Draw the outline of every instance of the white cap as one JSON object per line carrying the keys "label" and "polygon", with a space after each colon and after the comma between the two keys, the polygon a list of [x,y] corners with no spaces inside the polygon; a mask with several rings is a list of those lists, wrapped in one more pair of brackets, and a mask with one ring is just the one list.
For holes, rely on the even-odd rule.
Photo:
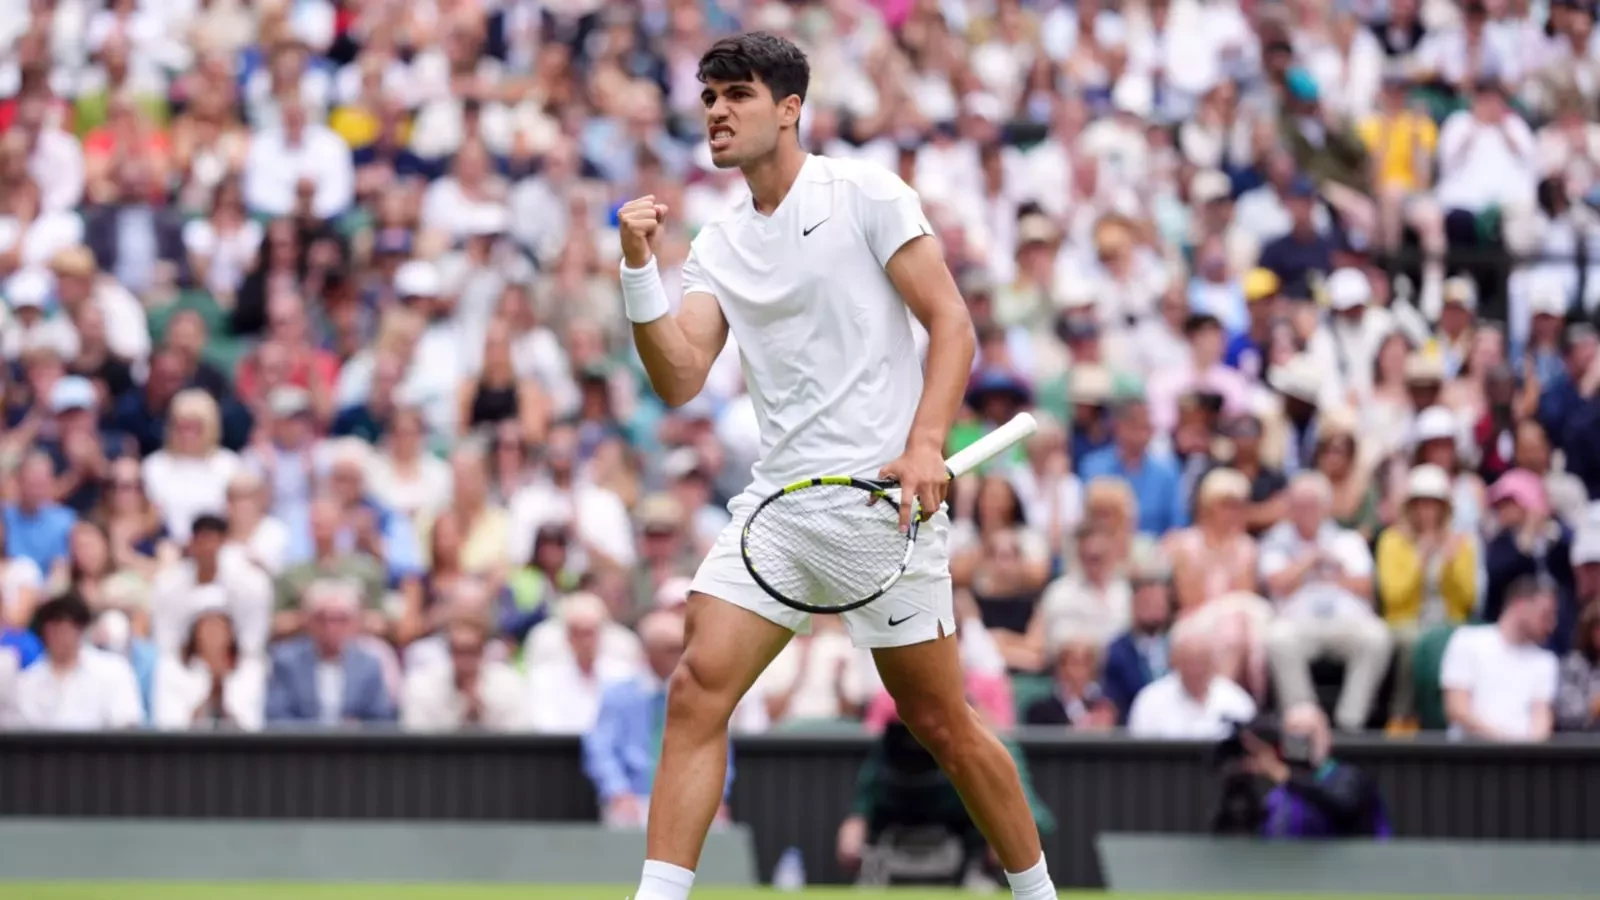
{"label": "white cap", "polygon": [[1477,286],[1471,278],[1464,276],[1455,276],[1445,280],[1443,287],[1443,298],[1445,303],[1456,303],[1471,311],[1476,311],[1478,303],[1478,297]]}
{"label": "white cap", "polygon": [[25,269],[11,277],[5,284],[5,297],[13,309],[28,308],[42,308],[47,305],[51,289],[51,276],[42,269]]}
{"label": "white cap", "polygon": [[1450,410],[1441,406],[1432,406],[1420,412],[1413,425],[1412,438],[1414,444],[1419,444],[1427,441],[1445,439],[1455,440],[1459,438],[1459,430],[1456,418]]}
{"label": "white cap", "polygon": [[1528,303],[1532,315],[1550,315],[1563,318],[1568,311],[1569,303],[1567,293],[1563,285],[1549,278],[1541,278],[1530,284],[1528,292]]}
{"label": "white cap", "polygon": [[509,214],[505,207],[498,204],[476,204],[468,209],[463,231],[467,236],[491,236],[503,234],[509,229]]}
{"label": "white cap", "polygon": [[1335,270],[1329,277],[1324,285],[1329,304],[1333,310],[1342,312],[1366,306],[1370,302],[1372,292],[1370,283],[1365,273],[1358,269],[1346,267]]}
{"label": "white cap", "polygon": [[412,260],[401,265],[396,272],[394,279],[395,290],[402,298],[417,297],[438,297],[442,292],[442,279],[436,267],[430,262],[423,260]]}
{"label": "white cap", "polygon": [[66,376],[56,381],[51,390],[49,400],[51,412],[57,414],[76,409],[94,409],[97,399],[95,389],[89,380],[80,376]]}
{"label": "white cap", "polygon": [[1447,503],[1451,501],[1452,488],[1450,478],[1443,468],[1429,463],[1412,468],[1408,474],[1406,496],[1406,500],[1425,499],[1439,500]]}
{"label": "white cap", "polygon": [[1192,204],[1198,206],[1216,200],[1230,198],[1232,191],[1232,184],[1227,175],[1217,169],[1206,169],[1196,173],[1190,181],[1189,192]]}
{"label": "white cap", "polygon": [[1089,280],[1074,274],[1066,274],[1054,280],[1054,304],[1057,309],[1065,311],[1082,309],[1092,307],[1096,304],[1093,286]]}

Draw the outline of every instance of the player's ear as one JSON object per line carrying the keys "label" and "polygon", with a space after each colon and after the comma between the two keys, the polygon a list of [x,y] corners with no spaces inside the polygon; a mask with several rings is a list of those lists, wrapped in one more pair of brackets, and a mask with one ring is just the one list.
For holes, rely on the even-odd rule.
{"label": "player's ear", "polygon": [[800,118],[802,102],[799,96],[791,94],[782,101],[779,106],[780,126],[786,128],[796,127]]}

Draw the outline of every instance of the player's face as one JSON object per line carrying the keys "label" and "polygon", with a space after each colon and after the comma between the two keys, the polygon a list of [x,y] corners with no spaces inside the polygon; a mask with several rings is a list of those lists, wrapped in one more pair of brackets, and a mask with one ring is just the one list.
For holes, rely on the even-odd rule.
{"label": "player's face", "polygon": [[783,128],[793,126],[798,120],[799,99],[793,96],[777,101],[768,86],[759,81],[708,81],[701,93],[706,114],[709,144],[713,163],[723,169],[743,167],[774,152]]}

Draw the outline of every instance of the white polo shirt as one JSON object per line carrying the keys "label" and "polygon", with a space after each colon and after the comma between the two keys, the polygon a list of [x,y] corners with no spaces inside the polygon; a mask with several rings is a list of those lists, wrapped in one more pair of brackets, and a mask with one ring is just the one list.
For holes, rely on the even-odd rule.
{"label": "white polo shirt", "polygon": [[892,172],[873,163],[809,155],[790,191],[769,217],[757,213],[748,194],[742,194],[734,209],[699,231],[682,271],[683,293],[706,292],[717,299],[740,353],[761,436],[761,458],[753,468],[750,494],[762,496],[788,483],[823,473],[876,477],[880,467],[902,454],[922,391],[923,376],[910,313],[883,268],[905,242],[932,233],[916,193]]}
{"label": "white polo shirt", "polygon": [[1254,718],[1257,710],[1254,701],[1240,686],[1221,676],[1212,678],[1204,702],[1198,701],[1184,690],[1176,672],[1161,677],[1146,687],[1136,697],[1129,713],[1128,730],[1133,737],[1175,740],[1198,740],[1219,739],[1225,736],[1230,722],[1247,722]]}

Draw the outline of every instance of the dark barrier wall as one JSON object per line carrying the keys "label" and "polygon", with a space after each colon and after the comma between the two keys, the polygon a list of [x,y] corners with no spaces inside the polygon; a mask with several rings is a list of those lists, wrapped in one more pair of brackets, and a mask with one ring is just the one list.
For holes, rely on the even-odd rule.
{"label": "dark barrier wall", "polygon": [[[207,818],[337,818],[587,821],[596,817],[595,800],[579,764],[576,741],[568,739],[372,734],[138,735],[0,735],[0,815]],[[1562,742],[1538,746],[1459,745],[1421,738],[1414,742],[1347,741],[1337,750],[1340,757],[1370,769],[1381,780],[1398,834],[1409,837],[1600,840],[1600,741]],[[1028,734],[1023,741],[1037,789],[1060,823],[1046,844],[1054,874],[1065,887],[1098,886],[1101,882],[1091,843],[1099,832],[1194,832],[1204,829],[1217,792],[1201,745]],[[867,738],[766,736],[738,741],[734,815],[753,827],[762,874],[768,875],[784,847],[802,847],[812,881],[843,880],[833,861],[834,834],[847,809]],[[630,861],[617,879],[634,877]]]}

